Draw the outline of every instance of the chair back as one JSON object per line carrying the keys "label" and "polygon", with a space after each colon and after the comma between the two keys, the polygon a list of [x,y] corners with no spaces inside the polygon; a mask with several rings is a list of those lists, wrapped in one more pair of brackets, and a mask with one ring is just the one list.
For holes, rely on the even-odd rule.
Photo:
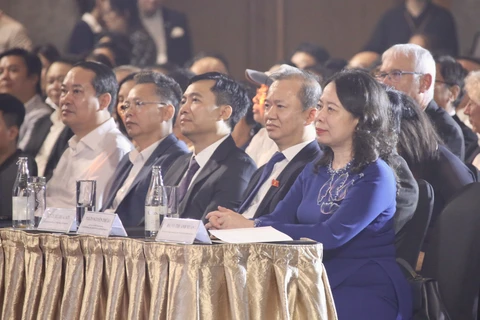
{"label": "chair back", "polygon": [[419,254],[423,244],[431,218],[434,204],[434,194],[433,187],[426,181],[418,178],[419,195],[418,204],[413,216],[397,234],[395,237],[395,241],[397,256],[397,258],[401,258],[409,263],[414,268],[416,266]]}
{"label": "chair back", "polygon": [[452,319],[477,320],[479,290],[480,286],[480,183],[476,182],[463,187],[444,209],[440,215],[432,231],[431,239],[425,255],[422,270],[422,276],[434,278],[438,281],[441,294],[446,307]]}

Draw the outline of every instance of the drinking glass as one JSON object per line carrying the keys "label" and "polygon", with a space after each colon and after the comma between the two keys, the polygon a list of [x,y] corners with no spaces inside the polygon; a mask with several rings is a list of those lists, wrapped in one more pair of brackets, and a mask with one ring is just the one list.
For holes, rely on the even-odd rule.
{"label": "drinking glass", "polygon": [[96,180],[76,180],[76,214],[77,226],[79,226],[86,211],[91,211],[89,212],[95,211],[96,203]]}
{"label": "drinking glass", "polygon": [[29,190],[27,204],[28,202],[28,215],[33,221],[34,227],[37,228],[43,216],[46,209],[46,177],[28,177],[28,186]]}

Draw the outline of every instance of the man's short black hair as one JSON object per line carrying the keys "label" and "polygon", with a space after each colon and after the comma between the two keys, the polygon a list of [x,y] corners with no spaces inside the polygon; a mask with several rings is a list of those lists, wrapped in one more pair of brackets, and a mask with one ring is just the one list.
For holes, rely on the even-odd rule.
{"label": "man's short black hair", "polygon": [[0,111],[2,112],[4,121],[7,127],[17,126],[16,127],[20,128],[23,123],[25,115],[25,108],[23,103],[19,100],[13,96],[9,94],[0,94]]}
{"label": "man's short black hair", "polygon": [[95,90],[97,97],[105,93],[109,93],[111,96],[111,101],[108,107],[108,109],[111,113],[116,105],[118,83],[117,82],[116,77],[112,69],[105,65],[101,63],[90,61],[85,61],[77,63],[73,67],[73,68],[77,67],[91,71],[95,73],[95,77],[93,79],[91,84]]}
{"label": "man's short black hair", "polygon": [[154,84],[156,87],[156,93],[160,98],[165,100],[173,106],[175,111],[172,121],[173,125],[175,123],[177,114],[180,107],[180,102],[182,95],[182,91],[179,84],[172,78],[162,74],[158,72],[150,71],[144,71],[136,74],[134,78],[136,84]]}
{"label": "man's short black hair", "polygon": [[453,57],[449,56],[441,56],[435,59],[439,67],[439,71],[444,80],[445,85],[449,86],[453,86],[457,85],[460,89],[460,93],[456,100],[452,103],[455,107],[459,104],[463,97],[464,86],[465,82],[464,80],[468,73],[461,64],[456,61]]}
{"label": "man's short black hair", "polygon": [[195,76],[190,80],[189,84],[204,80],[212,80],[216,83],[210,88],[216,98],[216,103],[218,106],[225,105],[230,105],[232,109],[232,113],[229,120],[230,128],[233,129],[238,122],[246,113],[247,109],[251,107],[251,101],[249,99],[247,90],[240,84],[231,78],[223,74],[216,72],[211,72]]}
{"label": "man's short black hair", "polygon": [[297,52],[303,52],[308,54],[315,58],[317,64],[324,64],[330,57],[330,55],[327,50],[323,47],[319,45],[312,43],[308,42],[304,42],[299,45],[294,51],[292,55],[296,53]]}
{"label": "man's short black hair", "polygon": [[4,57],[11,56],[16,56],[22,58],[24,62],[27,69],[27,76],[36,75],[38,79],[36,86],[36,92],[41,95],[41,77],[42,65],[41,61],[37,55],[26,50],[21,48],[14,48],[3,52],[0,55],[0,60]]}

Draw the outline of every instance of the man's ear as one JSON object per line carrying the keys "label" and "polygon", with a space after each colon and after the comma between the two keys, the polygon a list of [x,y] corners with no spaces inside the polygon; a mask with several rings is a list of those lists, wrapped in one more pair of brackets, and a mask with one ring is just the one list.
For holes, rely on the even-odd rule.
{"label": "man's ear", "polygon": [[449,88],[449,91],[451,95],[450,97],[452,102],[456,100],[459,96],[461,91],[460,87],[458,85],[454,85]]}
{"label": "man's ear", "polygon": [[7,138],[9,142],[14,141],[14,143],[17,139],[19,134],[19,128],[15,125],[11,126],[7,129]]}
{"label": "man's ear", "polygon": [[221,106],[220,107],[220,111],[219,116],[221,120],[225,121],[229,120],[231,116],[233,111],[231,106],[229,105],[223,105]]}
{"label": "man's ear", "polygon": [[28,76],[29,81],[30,81],[36,86],[37,86],[40,80],[40,76],[36,74],[33,74],[33,73]]}
{"label": "man's ear", "polygon": [[430,74],[424,74],[420,79],[420,92],[423,93],[429,90],[429,89],[433,84],[432,79],[433,81],[432,75]]}
{"label": "man's ear", "polygon": [[317,109],[315,108],[310,108],[305,111],[303,111],[307,113],[307,117],[305,123],[305,125],[309,125],[313,123],[315,120],[317,113]]}
{"label": "man's ear", "polygon": [[164,121],[172,120],[173,121],[175,111],[175,107],[173,105],[169,104],[160,109],[163,109]]}
{"label": "man's ear", "polygon": [[108,106],[109,106],[112,100],[112,97],[110,93],[102,93],[98,98],[99,100],[99,104],[100,110],[104,110],[107,109],[108,111]]}

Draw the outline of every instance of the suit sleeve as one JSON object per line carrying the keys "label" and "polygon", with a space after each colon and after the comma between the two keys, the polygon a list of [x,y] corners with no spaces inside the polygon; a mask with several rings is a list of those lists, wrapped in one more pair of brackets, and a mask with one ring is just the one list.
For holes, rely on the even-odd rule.
{"label": "suit sleeve", "polygon": [[227,174],[221,178],[215,186],[215,190],[212,198],[203,215],[202,220],[209,212],[217,210],[218,206],[221,206],[232,210],[236,212],[238,210],[249,182],[256,169],[255,164],[250,159],[246,160],[241,164],[232,165]]}
{"label": "suit sleeve", "polygon": [[[380,170],[369,170],[368,168],[364,171],[365,175],[354,183],[350,188],[346,196],[337,210],[328,220],[314,224],[302,224],[294,223],[292,216],[298,207],[301,196],[300,191],[302,181],[298,179],[292,190],[283,201],[279,204],[278,211],[276,210],[270,219],[260,220],[260,226],[269,225],[280,231],[289,235],[294,239],[299,239],[303,236],[317,241],[323,243],[325,249],[335,249],[345,244],[362,231],[380,215],[395,204],[395,195],[396,191],[394,178],[392,173],[386,173],[387,168]],[[316,203],[311,203],[312,210],[318,210]],[[385,219],[390,219],[393,212],[389,215],[386,215]],[[288,203],[293,197],[294,203]],[[275,221],[275,217],[280,221]],[[283,215],[287,217],[278,217]]]}

